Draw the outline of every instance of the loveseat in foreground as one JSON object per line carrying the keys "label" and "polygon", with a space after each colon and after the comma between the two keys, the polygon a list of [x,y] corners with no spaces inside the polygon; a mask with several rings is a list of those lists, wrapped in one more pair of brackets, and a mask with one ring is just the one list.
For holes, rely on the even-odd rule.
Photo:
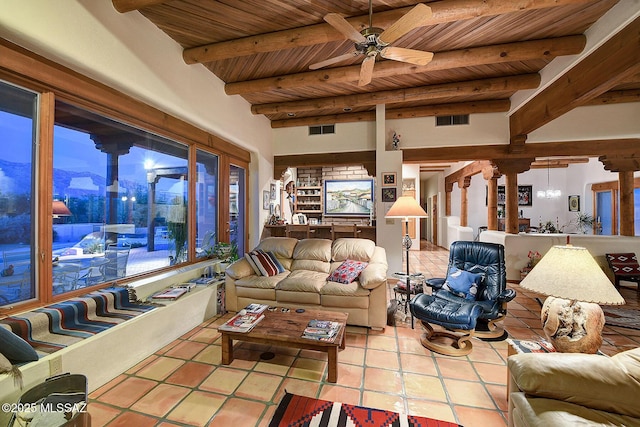
{"label": "loveseat in foreground", "polygon": [[[313,308],[345,312],[349,314],[347,324],[382,329],[386,324],[386,308],[387,298],[386,281],[388,268],[385,249],[376,245],[370,239],[354,238],[342,238],[334,240],[322,239],[298,239],[283,237],[269,237],[261,241],[254,251],[260,250],[266,253],[271,252],[283,268],[283,272],[270,276],[257,274],[245,256],[228,266],[226,270],[226,305],[228,310],[237,311],[251,303],[260,303],[293,309],[302,308]],[[354,282],[349,283],[341,283],[329,280],[329,275],[347,260],[367,263]]]}
{"label": "loveseat in foreground", "polygon": [[556,353],[526,353],[510,356],[508,360],[509,378],[509,427],[552,426],[640,426],[640,407],[637,402],[640,391],[640,347],[608,357],[596,354]]}

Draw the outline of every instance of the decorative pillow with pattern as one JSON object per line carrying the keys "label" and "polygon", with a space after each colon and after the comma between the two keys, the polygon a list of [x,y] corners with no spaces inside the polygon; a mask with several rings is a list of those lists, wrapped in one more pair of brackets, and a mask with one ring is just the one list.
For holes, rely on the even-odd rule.
{"label": "decorative pillow with pattern", "polygon": [[475,300],[476,298],[478,284],[484,279],[484,274],[478,273],[471,273],[467,271],[452,267],[449,272],[443,287],[443,289],[447,290],[455,295],[468,300]]}
{"label": "decorative pillow with pattern", "polygon": [[245,257],[257,275],[268,276],[273,276],[285,271],[284,268],[272,252],[268,252],[258,249],[245,254]]}
{"label": "decorative pillow with pattern", "polygon": [[347,284],[351,283],[358,278],[361,272],[365,269],[368,264],[367,262],[351,260],[347,259],[337,268],[330,275],[327,280],[340,283]]}

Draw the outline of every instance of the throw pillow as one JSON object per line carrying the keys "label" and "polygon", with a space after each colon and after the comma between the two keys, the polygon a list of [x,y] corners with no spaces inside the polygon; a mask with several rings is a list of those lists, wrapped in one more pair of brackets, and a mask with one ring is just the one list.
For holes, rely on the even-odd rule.
{"label": "throw pillow", "polygon": [[257,275],[268,276],[273,276],[285,271],[284,268],[273,253],[260,250],[255,250],[245,255],[245,257],[256,273]]}
{"label": "throw pillow", "polygon": [[4,327],[0,326],[0,343],[2,343],[0,350],[7,359],[13,363],[20,363],[34,361],[38,361],[38,356],[35,350],[25,341],[20,337]]}
{"label": "throw pillow", "polygon": [[470,300],[475,300],[476,298],[478,284],[483,280],[485,274],[477,273],[471,273],[467,271],[452,267],[449,272],[442,288],[458,296]]}
{"label": "throw pillow", "polygon": [[368,264],[367,262],[351,260],[347,259],[335,270],[330,275],[327,280],[340,283],[347,284],[351,283],[358,278],[361,272],[365,269]]}

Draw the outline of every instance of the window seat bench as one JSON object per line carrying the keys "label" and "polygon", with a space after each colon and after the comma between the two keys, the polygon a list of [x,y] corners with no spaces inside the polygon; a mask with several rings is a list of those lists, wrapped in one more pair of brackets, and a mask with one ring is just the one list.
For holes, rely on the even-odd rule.
{"label": "window seat bench", "polygon": [[[169,302],[165,305],[143,313],[126,321],[63,348],[53,353],[42,356],[39,360],[20,365],[24,384],[22,390],[13,384],[13,379],[8,375],[0,375],[0,402],[16,402],[25,391],[57,373],[66,372],[86,375],[88,382],[88,392],[95,390],[153,353],[200,324],[216,315],[217,297],[217,286],[202,287],[198,286],[176,300]],[[185,282],[202,274],[205,268],[216,261],[206,261],[131,283],[139,299],[143,301],[157,292],[173,284]],[[0,425],[7,425],[11,414],[0,412]]]}

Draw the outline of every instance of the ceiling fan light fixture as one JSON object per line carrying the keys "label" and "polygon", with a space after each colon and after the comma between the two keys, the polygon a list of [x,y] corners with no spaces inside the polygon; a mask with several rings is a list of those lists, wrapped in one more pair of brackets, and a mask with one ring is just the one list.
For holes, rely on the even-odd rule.
{"label": "ceiling fan light fixture", "polygon": [[372,5],[372,0],[369,0],[369,26],[359,32],[343,17],[335,12],[325,15],[324,20],[336,30],[355,43],[355,50],[351,53],[345,54],[312,64],[308,67],[313,70],[338,63],[357,55],[366,55],[362,63],[357,86],[365,86],[371,82],[375,60],[378,55],[387,59],[419,65],[425,65],[433,59],[433,53],[413,49],[390,47],[389,45],[416,28],[427,25],[431,19],[432,13],[431,8],[423,3],[419,3],[385,30],[372,25],[373,16]]}

